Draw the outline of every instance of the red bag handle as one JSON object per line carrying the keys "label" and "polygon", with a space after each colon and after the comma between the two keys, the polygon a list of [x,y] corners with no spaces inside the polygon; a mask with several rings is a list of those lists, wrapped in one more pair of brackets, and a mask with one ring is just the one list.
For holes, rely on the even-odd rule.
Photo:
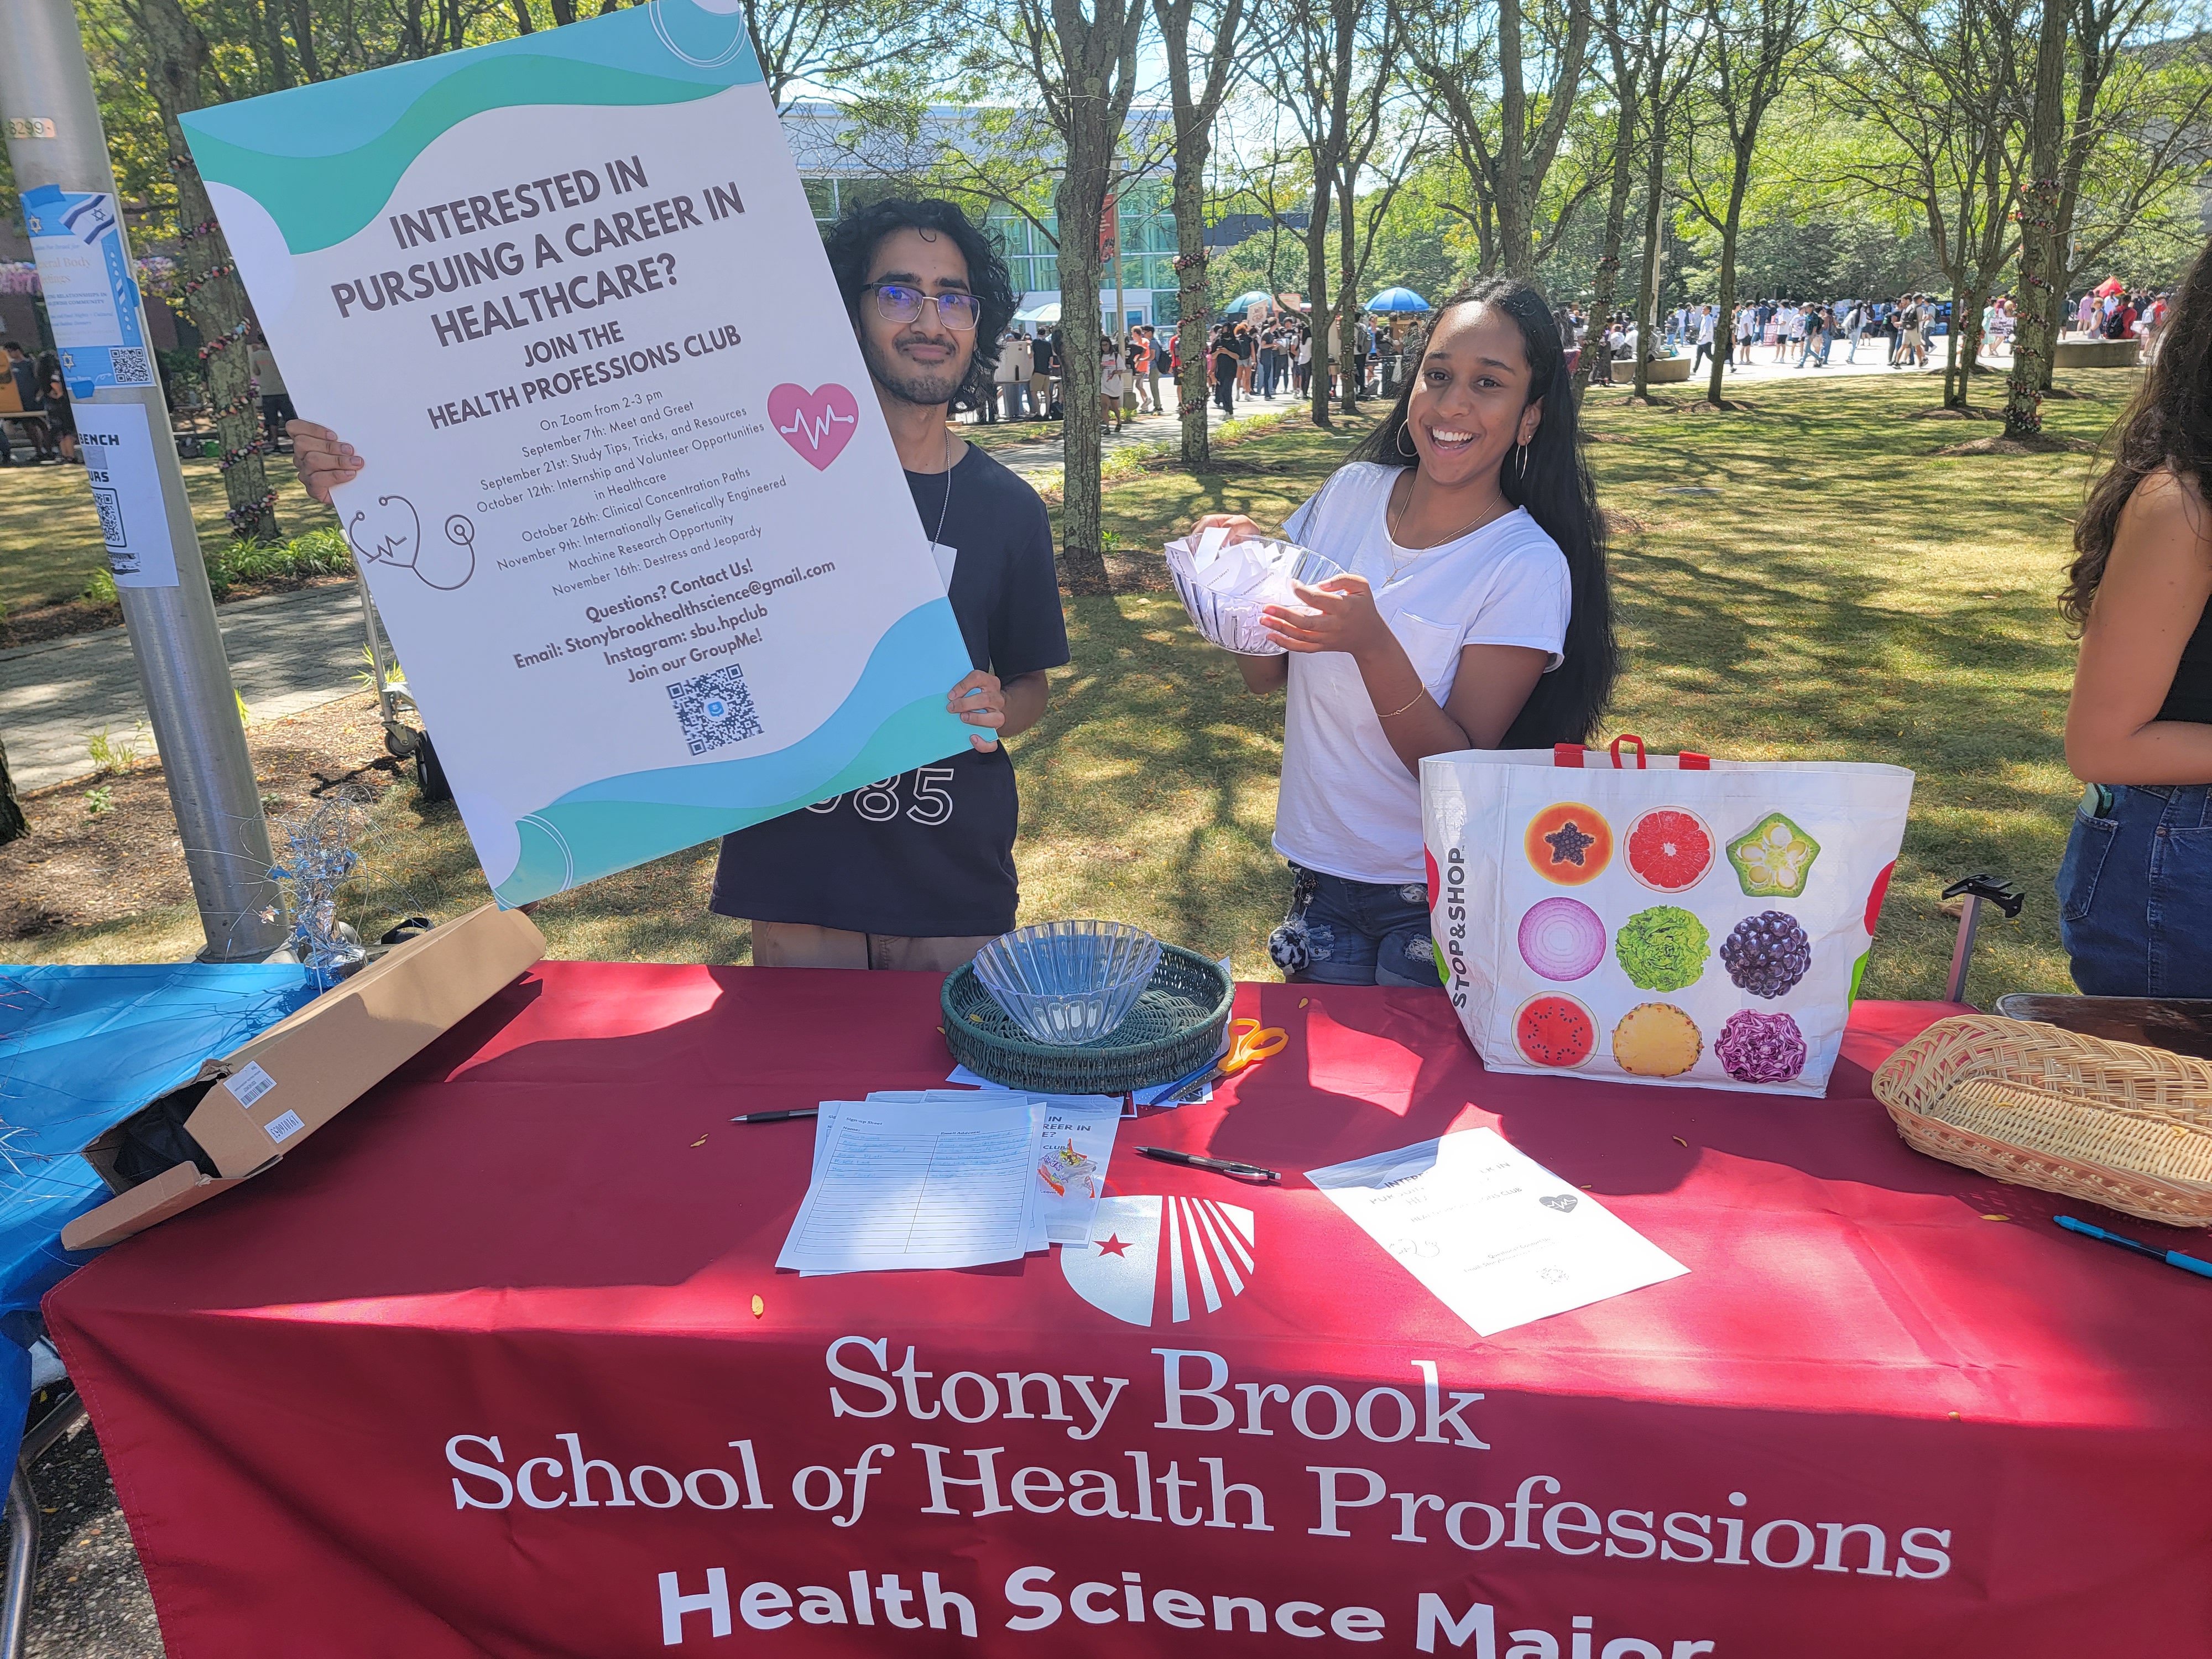
{"label": "red bag handle", "polygon": [[[1634,744],[1635,769],[1647,769],[1647,757],[1644,741],[1636,734],[1624,732],[1613,739],[1607,749],[1615,769],[1626,769],[1621,760],[1622,744]],[[1579,769],[1589,767],[1590,750],[1580,744],[1560,744],[1554,745],[1554,768]],[[1711,765],[1711,757],[1704,753],[1684,750],[1677,757],[1678,769],[1709,771]]]}

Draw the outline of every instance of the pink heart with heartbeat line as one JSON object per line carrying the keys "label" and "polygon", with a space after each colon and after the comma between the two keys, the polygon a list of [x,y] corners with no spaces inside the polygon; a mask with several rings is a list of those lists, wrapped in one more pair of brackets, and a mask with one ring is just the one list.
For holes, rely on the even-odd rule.
{"label": "pink heart with heartbeat line", "polygon": [[859,406],[853,392],[835,382],[810,391],[792,382],[775,386],[769,395],[768,408],[772,426],[800,456],[818,471],[825,469],[837,458],[857,429]]}

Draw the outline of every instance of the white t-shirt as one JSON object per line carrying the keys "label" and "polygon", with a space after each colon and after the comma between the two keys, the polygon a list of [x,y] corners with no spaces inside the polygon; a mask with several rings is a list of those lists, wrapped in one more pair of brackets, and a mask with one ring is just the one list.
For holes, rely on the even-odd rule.
{"label": "white t-shirt", "polygon": [[[1521,508],[1454,542],[1411,556],[1390,538],[1385,516],[1389,492],[1402,469],[1365,462],[1345,466],[1285,523],[1285,535],[1370,580],[1381,614],[1407,651],[1428,691],[1441,703],[1450,693],[1465,645],[1498,644],[1543,649],[1559,664],[1571,602],[1568,562],[1556,543]],[[1315,871],[1366,884],[1425,883],[1419,781],[1392,749],[1358,670],[1348,653],[1291,653],[1285,750],[1273,845],[1284,856]]]}
{"label": "white t-shirt", "polygon": [[1710,345],[1714,340],[1717,319],[1715,313],[1706,311],[1699,315],[1698,343]]}

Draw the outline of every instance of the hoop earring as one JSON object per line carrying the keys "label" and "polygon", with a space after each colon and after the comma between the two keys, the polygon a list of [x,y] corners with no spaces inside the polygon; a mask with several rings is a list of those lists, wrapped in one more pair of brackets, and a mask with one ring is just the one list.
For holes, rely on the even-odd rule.
{"label": "hoop earring", "polygon": [[1528,446],[1525,443],[1519,445],[1519,459],[1517,477],[1525,479],[1528,453]]}
{"label": "hoop earring", "polygon": [[1419,459],[1417,448],[1408,449],[1404,447],[1409,428],[1402,424],[1394,438],[1394,450],[1417,463]]}

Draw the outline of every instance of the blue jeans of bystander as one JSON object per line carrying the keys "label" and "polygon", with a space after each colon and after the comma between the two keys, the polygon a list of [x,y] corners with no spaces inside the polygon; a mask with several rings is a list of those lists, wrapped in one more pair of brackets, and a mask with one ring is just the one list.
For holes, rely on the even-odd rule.
{"label": "blue jeans of bystander", "polygon": [[1286,919],[1269,936],[1269,956],[1292,982],[1437,988],[1442,984],[1431,939],[1427,890],[1419,883],[1399,885],[1366,884],[1310,871],[1292,863],[1293,892]]}
{"label": "blue jeans of bystander", "polygon": [[2109,809],[2098,815],[2088,802],[2077,812],[2056,884],[2061,908],[2060,931],[2076,986],[2086,994],[2172,998],[2212,998],[2212,789],[2201,786],[2117,786]]}

